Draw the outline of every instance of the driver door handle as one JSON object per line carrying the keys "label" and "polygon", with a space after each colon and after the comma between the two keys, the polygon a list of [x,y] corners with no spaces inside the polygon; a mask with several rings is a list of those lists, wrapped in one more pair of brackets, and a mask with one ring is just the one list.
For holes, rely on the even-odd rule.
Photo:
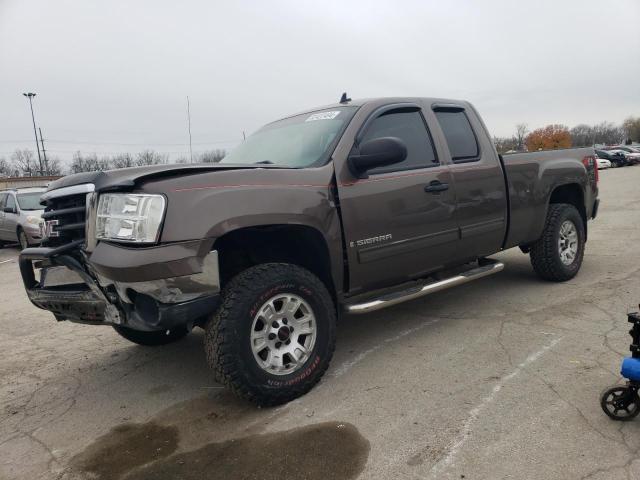
{"label": "driver door handle", "polygon": [[437,180],[431,181],[428,185],[424,187],[424,191],[430,193],[437,193],[439,192],[448,190],[449,186],[447,183],[443,183]]}

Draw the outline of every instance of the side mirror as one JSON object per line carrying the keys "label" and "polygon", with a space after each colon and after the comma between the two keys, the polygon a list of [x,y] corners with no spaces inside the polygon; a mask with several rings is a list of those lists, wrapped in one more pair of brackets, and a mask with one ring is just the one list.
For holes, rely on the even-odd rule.
{"label": "side mirror", "polygon": [[11,207],[4,207],[3,211],[5,212],[3,213],[16,213],[16,212],[15,208]]}
{"label": "side mirror", "polygon": [[365,142],[359,146],[359,154],[349,156],[348,161],[348,166],[352,174],[359,178],[367,178],[366,172],[372,169],[399,163],[405,160],[407,156],[407,148],[403,141],[396,137],[382,137]]}

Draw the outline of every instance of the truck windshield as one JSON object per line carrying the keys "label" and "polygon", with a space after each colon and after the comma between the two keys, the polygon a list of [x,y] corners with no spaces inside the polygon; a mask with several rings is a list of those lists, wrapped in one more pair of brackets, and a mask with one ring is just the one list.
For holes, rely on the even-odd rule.
{"label": "truck windshield", "polygon": [[358,107],[337,107],[294,116],[268,124],[249,137],[223,159],[220,163],[251,164],[272,164],[298,168],[324,164]]}
{"label": "truck windshield", "polygon": [[17,201],[19,206],[21,210],[41,210],[45,208],[40,205],[40,197],[42,194],[42,192],[35,192],[29,193],[17,194]]}

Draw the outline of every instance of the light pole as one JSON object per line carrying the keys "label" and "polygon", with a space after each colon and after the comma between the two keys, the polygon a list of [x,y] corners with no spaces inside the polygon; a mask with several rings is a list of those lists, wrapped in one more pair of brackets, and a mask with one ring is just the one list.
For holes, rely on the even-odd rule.
{"label": "light pole", "polygon": [[33,124],[34,132],[39,162],[40,169],[40,173],[42,176],[43,169],[42,160],[39,147],[34,115],[33,110],[32,102],[32,98],[37,95],[34,93],[31,92],[27,93],[22,94],[29,99],[30,106]]}

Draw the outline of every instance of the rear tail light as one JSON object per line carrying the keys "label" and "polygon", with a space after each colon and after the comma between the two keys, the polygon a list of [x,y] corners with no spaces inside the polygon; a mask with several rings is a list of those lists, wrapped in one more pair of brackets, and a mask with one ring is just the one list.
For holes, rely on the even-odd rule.
{"label": "rear tail light", "polygon": [[586,169],[588,173],[593,173],[594,182],[594,186],[598,184],[599,180],[599,172],[597,164],[596,156],[587,156],[583,158],[582,162]]}

